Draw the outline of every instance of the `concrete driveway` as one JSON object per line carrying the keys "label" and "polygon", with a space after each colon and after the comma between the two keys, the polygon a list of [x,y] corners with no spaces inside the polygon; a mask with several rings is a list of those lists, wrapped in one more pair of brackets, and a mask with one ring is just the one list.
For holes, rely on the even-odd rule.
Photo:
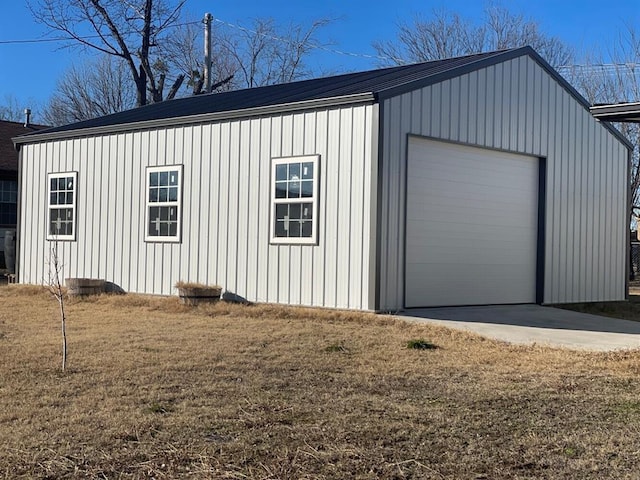
{"label": "concrete driveway", "polygon": [[413,309],[405,310],[400,317],[410,321],[424,322],[472,332],[491,338],[517,344],[537,344],[583,350],[606,351],[640,348],[640,322],[629,321],[536,305],[500,305],[502,306],[452,307]]}

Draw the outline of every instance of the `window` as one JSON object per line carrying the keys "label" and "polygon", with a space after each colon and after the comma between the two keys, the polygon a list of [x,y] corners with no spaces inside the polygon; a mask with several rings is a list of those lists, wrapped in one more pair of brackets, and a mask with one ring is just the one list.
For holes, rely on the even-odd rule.
{"label": "window", "polygon": [[182,166],[169,166],[167,167],[148,167],[147,172],[147,204],[146,241],[180,242]]}
{"label": "window", "polygon": [[48,176],[49,184],[48,207],[48,240],[75,240],[75,217],[77,185],[77,172],[68,172],[66,173],[50,173]]}
{"label": "window", "polygon": [[319,157],[318,155],[284,158],[275,158],[272,162],[272,186],[271,190],[272,204],[271,243],[297,244],[315,244],[317,240],[318,180],[319,168]]}
{"label": "window", "polygon": [[17,222],[17,182],[8,180],[0,180],[0,225],[16,226]]}

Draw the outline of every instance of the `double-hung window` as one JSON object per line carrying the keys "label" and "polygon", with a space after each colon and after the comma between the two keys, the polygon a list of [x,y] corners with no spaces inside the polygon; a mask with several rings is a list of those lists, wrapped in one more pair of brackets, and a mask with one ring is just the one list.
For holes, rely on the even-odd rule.
{"label": "double-hung window", "polygon": [[317,244],[318,218],[319,155],[313,155],[283,158],[273,158],[272,164],[271,199],[272,206],[271,235],[271,242],[282,244]]}
{"label": "double-hung window", "polygon": [[75,240],[75,225],[77,190],[77,172],[69,172],[65,173],[52,173],[48,174],[48,233],[47,238],[50,240]]}
{"label": "double-hung window", "polygon": [[166,242],[179,242],[180,240],[182,206],[181,202],[182,194],[181,188],[182,184],[182,165],[175,166],[147,167],[147,218],[145,239],[149,241]]}

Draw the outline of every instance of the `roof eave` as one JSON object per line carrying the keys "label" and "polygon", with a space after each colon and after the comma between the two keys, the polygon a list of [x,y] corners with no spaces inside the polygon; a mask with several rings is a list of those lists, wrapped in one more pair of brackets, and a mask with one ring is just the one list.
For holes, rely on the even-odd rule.
{"label": "roof eave", "polygon": [[610,122],[623,122],[640,123],[640,102],[630,102],[628,103],[624,103],[600,105],[596,105],[590,108],[592,115],[599,120]]}
{"label": "roof eave", "polygon": [[160,119],[71,130],[48,133],[35,133],[11,138],[16,148],[20,145],[60,139],[74,138],[95,135],[102,135],[137,130],[159,128],[177,125],[193,124],[267,115],[278,113],[355,104],[369,104],[377,101],[376,96],[371,92],[301,101],[289,103],[255,107],[244,109]]}

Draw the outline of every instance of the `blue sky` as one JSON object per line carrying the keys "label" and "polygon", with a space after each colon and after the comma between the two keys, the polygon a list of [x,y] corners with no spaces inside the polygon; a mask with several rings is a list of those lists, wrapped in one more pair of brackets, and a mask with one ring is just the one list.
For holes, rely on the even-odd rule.
{"label": "blue sky", "polygon": [[[296,22],[307,23],[319,17],[330,17],[338,19],[323,31],[322,39],[333,43],[333,49],[362,54],[373,54],[372,41],[393,38],[397,23],[411,18],[416,13],[427,14],[435,8],[446,8],[469,18],[481,18],[484,4],[483,0],[384,0],[314,0],[273,0],[236,0],[232,3],[207,0],[188,0],[186,8],[193,17],[200,18],[207,11],[222,21],[248,26],[252,17],[271,17],[282,23]],[[46,102],[54,87],[57,79],[70,65],[83,59],[83,52],[66,49],[55,43],[10,44],[5,41],[42,38],[46,33],[46,28],[34,22],[24,0],[8,0],[0,5],[0,104],[4,103],[7,96],[15,97],[19,102],[33,106]],[[502,2],[513,12],[522,13],[538,21],[545,33],[559,37],[578,52],[598,50],[606,51],[627,23],[640,28],[640,0],[623,0],[604,2],[600,0],[536,0],[511,0]],[[319,51],[310,59],[312,66],[324,71],[365,70],[376,66],[376,60]]]}

